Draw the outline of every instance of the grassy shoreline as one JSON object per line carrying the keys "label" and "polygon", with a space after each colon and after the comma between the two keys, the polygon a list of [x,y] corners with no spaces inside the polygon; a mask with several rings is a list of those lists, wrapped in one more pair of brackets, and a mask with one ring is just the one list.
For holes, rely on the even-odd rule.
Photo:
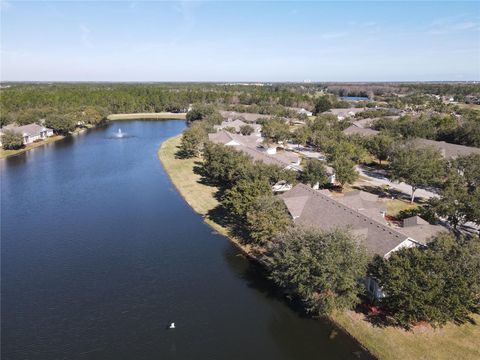
{"label": "grassy shoreline", "polygon": [[167,120],[176,119],[186,119],[186,113],[179,113],[163,112],[158,113],[141,113],[119,114],[111,114],[107,116],[107,120],[112,121],[132,120],[141,119],[163,119]]}
{"label": "grassy shoreline", "polygon": [[[480,359],[480,346],[476,346],[480,335],[480,316],[476,315],[472,316],[478,324],[467,324],[460,326],[449,324],[440,329],[433,329],[427,326],[418,327],[411,331],[390,327],[383,328],[373,325],[365,319],[364,315],[351,311],[344,311],[333,314],[330,319],[333,323],[347,333],[376,358],[388,360],[421,359],[443,359],[447,360],[458,358],[469,360]],[[206,223],[219,233],[227,237],[245,253],[253,257],[249,249],[232,236],[228,229],[216,223],[207,217],[208,212],[217,206],[218,202],[214,196],[217,188],[199,183],[200,176],[193,172],[193,168],[200,159],[179,159],[174,157],[182,135],[165,140],[158,151],[158,157],[170,179],[180,194],[185,200],[196,212],[204,217]]]}
{"label": "grassy shoreline", "polygon": [[27,145],[23,148],[16,150],[8,150],[0,149],[0,159],[21,154],[35,148],[39,147],[61,140],[65,138],[65,136],[59,135],[55,135],[39,142],[32,143]]}
{"label": "grassy shoreline", "polygon": [[242,244],[239,239],[232,235],[229,229],[217,223],[208,217],[208,212],[216,208],[219,204],[218,200],[214,196],[217,190],[215,187],[206,185],[199,182],[201,177],[193,172],[193,168],[200,160],[199,158],[187,159],[180,159],[176,158],[175,154],[180,143],[181,135],[178,135],[163,142],[160,147],[157,154],[160,161],[171,181],[181,196],[194,211],[203,217],[205,222],[217,232],[230,240],[246,255],[255,260],[252,254],[250,247]]}

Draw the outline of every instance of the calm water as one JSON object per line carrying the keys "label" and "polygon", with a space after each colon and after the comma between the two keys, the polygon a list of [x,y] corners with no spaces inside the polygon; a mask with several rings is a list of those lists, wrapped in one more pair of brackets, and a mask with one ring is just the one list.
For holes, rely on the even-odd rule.
{"label": "calm water", "polygon": [[340,97],[341,100],[350,101],[367,101],[370,99],[367,97],[349,96],[344,96]]}
{"label": "calm water", "polygon": [[[117,123],[1,161],[1,201],[2,359],[340,359],[367,358],[348,337],[336,332],[327,324],[300,316],[278,296],[256,267],[243,258],[227,239],[213,233],[177,194],[157,159],[156,151],[163,140],[179,133],[185,126],[183,121],[147,122],[136,121]],[[128,136],[122,139],[112,138],[119,128]],[[166,330],[166,324],[176,321],[177,330]]]}

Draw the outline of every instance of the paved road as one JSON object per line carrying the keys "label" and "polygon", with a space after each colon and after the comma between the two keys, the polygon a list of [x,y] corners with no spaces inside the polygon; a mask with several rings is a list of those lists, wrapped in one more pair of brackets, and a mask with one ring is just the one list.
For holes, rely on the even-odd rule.
{"label": "paved road", "polygon": [[[373,186],[377,186],[382,187],[387,186],[405,194],[411,196],[412,192],[411,190],[411,186],[403,182],[398,183],[390,181],[385,175],[385,171],[373,169],[370,169],[365,167],[357,166],[356,169],[359,174],[366,179],[359,180],[359,183],[367,183]],[[415,192],[415,197],[423,198],[428,199],[434,197],[438,197],[438,194],[428,190],[422,189],[417,189]]]}

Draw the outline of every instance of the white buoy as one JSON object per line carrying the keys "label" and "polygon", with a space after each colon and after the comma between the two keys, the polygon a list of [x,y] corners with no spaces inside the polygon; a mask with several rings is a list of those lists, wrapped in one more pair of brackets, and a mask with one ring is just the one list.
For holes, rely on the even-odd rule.
{"label": "white buoy", "polygon": [[175,329],[175,324],[176,323],[172,322],[169,327],[169,329]]}

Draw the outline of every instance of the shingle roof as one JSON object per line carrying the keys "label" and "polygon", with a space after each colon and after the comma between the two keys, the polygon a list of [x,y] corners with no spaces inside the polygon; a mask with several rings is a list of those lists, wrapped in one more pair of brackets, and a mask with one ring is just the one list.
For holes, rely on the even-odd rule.
{"label": "shingle roof", "polygon": [[[279,196],[284,200],[284,201],[295,222],[302,225],[318,228],[325,230],[330,230],[337,227],[346,228],[354,233],[363,235],[363,241],[368,251],[372,254],[377,254],[384,256],[394,249],[403,242],[409,238],[417,241],[417,239],[402,231],[403,229],[394,229],[361,212],[349,207],[342,203],[336,198],[331,197],[302,184],[298,184],[291,190]],[[412,232],[411,229],[418,228],[414,226],[407,231]],[[419,242],[423,242],[420,238]],[[436,231],[441,230],[437,228]]]}
{"label": "shingle roof", "polygon": [[255,122],[259,120],[259,119],[268,118],[269,116],[270,115],[251,113],[240,113],[232,111],[226,111],[220,110],[222,111],[219,111],[223,118],[229,120],[242,119],[243,121],[250,122]]}
{"label": "shingle roof", "polygon": [[414,144],[422,146],[432,146],[438,149],[444,158],[448,160],[457,158],[457,157],[470,155],[473,154],[480,154],[480,148],[466,146],[449,143],[442,141],[436,141],[425,139],[418,138],[411,141]]}
{"label": "shingle roof", "polygon": [[34,123],[25,125],[21,126],[18,126],[14,124],[10,124],[3,127],[2,127],[1,131],[9,130],[14,132],[17,133],[26,134],[30,136],[36,136],[40,134],[40,132],[45,131],[51,131],[51,129],[45,127]]}
{"label": "shingle roof", "polygon": [[346,135],[350,135],[357,134],[365,136],[374,135],[378,134],[380,132],[369,128],[363,128],[354,124],[349,127],[343,130],[343,133]]}

